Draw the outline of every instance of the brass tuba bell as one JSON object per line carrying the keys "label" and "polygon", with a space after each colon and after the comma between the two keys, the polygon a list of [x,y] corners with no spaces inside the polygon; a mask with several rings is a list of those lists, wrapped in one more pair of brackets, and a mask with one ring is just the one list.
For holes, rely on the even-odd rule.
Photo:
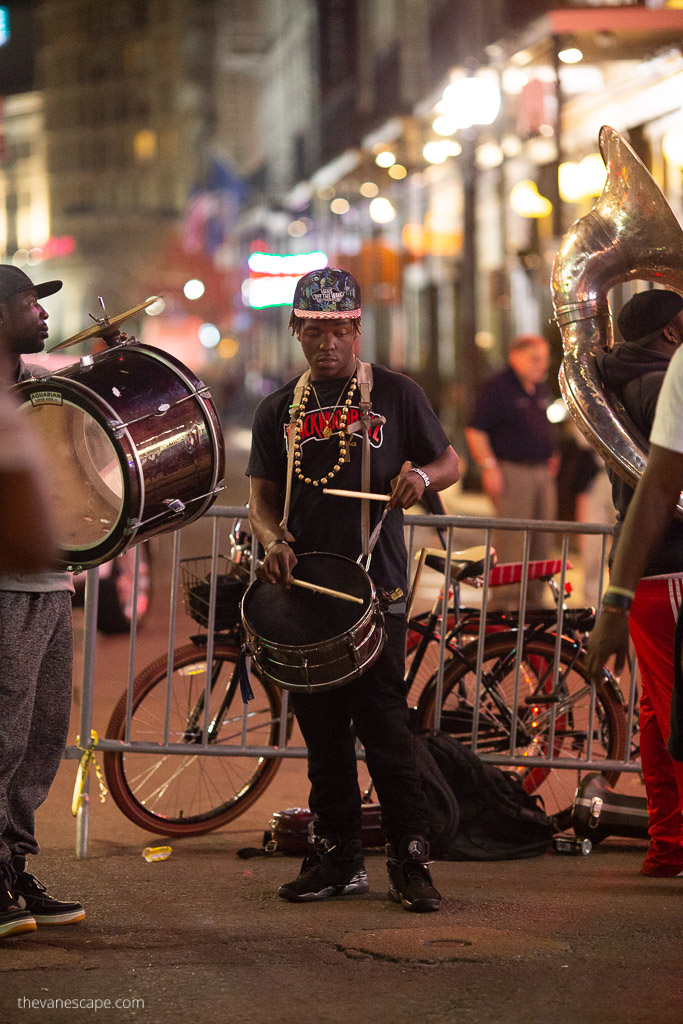
{"label": "brass tuba bell", "polygon": [[[683,294],[683,230],[652,176],[624,138],[610,126],[602,126],[599,135],[600,152],[607,169],[606,185],[591,211],[572,225],[565,235],[554,261],[551,284],[555,318],[562,335],[564,356],[559,376],[561,393],[577,426],[611,469],[634,487],[645,469],[649,444],[631,421],[620,401],[606,392],[598,371],[595,356],[598,347],[613,345],[613,325],[607,298],[609,290],[620,282],[635,279],[652,281]],[[678,506],[678,514],[683,515],[683,499]]]}

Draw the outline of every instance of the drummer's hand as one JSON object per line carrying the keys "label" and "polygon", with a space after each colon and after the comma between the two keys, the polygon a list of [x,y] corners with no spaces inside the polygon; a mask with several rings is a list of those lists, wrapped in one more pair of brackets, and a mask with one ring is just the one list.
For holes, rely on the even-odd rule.
{"label": "drummer's hand", "polygon": [[297,563],[297,559],[291,547],[285,544],[278,544],[272,548],[256,572],[257,577],[263,582],[274,583],[282,583],[287,586],[292,575],[292,571]]}
{"label": "drummer's hand", "polygon": [[388,509],[399,508],[408,509],[420,501],[426,488],[424,481],[420,475],[410,470],[401,473],[392,480],[392,492],[388,504]]}
{"label": "drummer's hand", "polygon": [[628,616],[619,612],[615,613],[603,610],[598,619],[589,639],[585,660],[585,664],[592,682],[597,684],[604,678],[604,665],[611,656],[615,655],[614,672],[618,675],[624,666],[628,650],[629,639]]}

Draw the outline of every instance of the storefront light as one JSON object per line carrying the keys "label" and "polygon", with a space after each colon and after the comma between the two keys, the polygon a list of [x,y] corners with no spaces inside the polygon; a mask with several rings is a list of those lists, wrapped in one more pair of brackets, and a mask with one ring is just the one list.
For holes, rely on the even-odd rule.
{"label": "storefront light", "polygon": [[459,143],[451,140],[434,140],[426,144],[423,149],[423,155],[426,161],[432,164],[443,163],[448,157],[460,155],[462,148]]}
{"label": "storefront light", "polygon": [[583,182],[584,196],[598,196],[602,193],[605,183],[607,172],[606,168],[600,153],[596,152],[588,155],[581,160],[579,166],[580,171]]}
{"label": "storefront light", "polygon": [[436,117],[432,124],[432,128],[435,133],[441,136],[449,136],[455,133],[462,125],[461,120],[453,116],[443,115]]}
{"label": "storefront light", "polygon": [[577,46],[570,46],[558,52],[558,58],[562,63],[569,64],[573,64],[578,63],[583,60],[583,53]]}
{"label": "storefront light", "polygon": [[401,164],[396,164],[388,169],[388,174],[392,179],[396,180],[400,180],[404,179],[407,175],[407,170],[405,166]]}
{"label": "storefront light", "polygon": [[457,78],[445,88],[442,98],[446,108],[446,116],[460,118],[466,116],[468,124],[461,127],[476,125],[488,125],[494,122],[499,113],[501,100],[497,80],[489,72],[476,75]]}
{"label": "storefront light", "polygon": [[381,224],[388,223],[395,219],[396,215],[396,211],[390,201],[383,197],[377,197],[370,202],[369,207],[369,213],[372,220],[376,223]]}
{"label": "storefront light", "polygon": [[538,192],[537,184],[528,178],[517,183],[511,190],[509,198],[513,211],[521,217],[538,219],[548,216],[552,211],[552,203]]}
{"label": "storefront light", "polygon": [[520,95],[529,81],[529,75],[520,68],[512,67],[508,67],[503,70],[501,83],[503,91],[509,95]]}
{"label": "storefront light", "polygon": [[489,142],[477,147],[475,155],[475,161],[478,168],[483,169],[492,169],[501,165],[504,159],[503,153],[500,147],[494,142]]}
{"label": "storefront light", "polygon": [[583,183],[579,163],[572,161],[560,163],[558,170],[558,184],[560,197],[564,202],[571,203],[578,203],[583,197]]}
{"label": "storefront light", "polygon": [[675,128],[666,132],[662,140],[662,149],[666,162],[675,167],[683,168],[683,128]]}

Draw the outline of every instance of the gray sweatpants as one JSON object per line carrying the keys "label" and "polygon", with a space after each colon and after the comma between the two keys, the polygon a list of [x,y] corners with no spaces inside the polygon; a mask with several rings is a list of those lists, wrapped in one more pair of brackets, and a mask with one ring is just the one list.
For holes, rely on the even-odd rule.
{"label": "gray sweatpants", "polygon": [[69,725],[72,685],[73,646],[71,594],[65,591],[34,593],[15,591],[0,591],[0,863],[8,862],[14,854],[36,854],[40,850],[34,834],[35,811],[46,798],[59,766],[66,744]]}

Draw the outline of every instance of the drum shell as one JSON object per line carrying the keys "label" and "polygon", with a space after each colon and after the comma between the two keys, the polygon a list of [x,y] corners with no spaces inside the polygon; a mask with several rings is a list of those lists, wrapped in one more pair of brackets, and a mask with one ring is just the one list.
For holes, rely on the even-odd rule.
{"label": "drum shell", "polygon": [[[208,390],[187,367],[170,355],[149,346],[131,344],[117,346],[49,376],[29,379],[13,389],[30,413],[44,405],[71,404],[96,422],[107,436],[116,453],[123,482],[121,505],[116,526],[100,541],[87,546],[63,544],[60,566],[69,569],[91,568],[114,557],[130,545],[157,534],[179,528],[199,517],[214,501],[224,474],[224,449],[222,428]],[[50,457],[49,437],[44,441]]]}
{"label": "drum shell", "polygon": [[[246,636],[246,646],[261,674],[276,685],[288,690],[312,693],[343,686],[367,671],[380,655],[386,638],[383,619],[372,582],[362,566],[343,556],[327,553],[312,552],[300,555],[295,570],[296,577],[363,597],[362,605],[295,587],[287,588],[254,580],[242,599],[242,620]],[[319,633],[324,624],[344,619],[344,627],[336,634],[331,626],[329,636],[308,642],[303,637],[309,627],[312,634]],[[296,634],[289,643],[282,639],[289,629]]]}

